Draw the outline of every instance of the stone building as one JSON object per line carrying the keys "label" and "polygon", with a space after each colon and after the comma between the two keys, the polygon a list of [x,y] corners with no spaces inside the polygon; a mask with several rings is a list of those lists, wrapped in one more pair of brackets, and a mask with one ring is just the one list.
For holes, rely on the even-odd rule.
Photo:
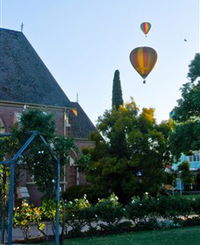
{"label": "stone building", "polygon": [[[89,135],[95,128],[91,121],[78,103],[70,101],[50,72],[33,48],[22,32],[5,29],[0,28],[0,124],[1,132],[9,132],[10,128],[20,117],[23,110],[27,110],[29,108],[37,108],[45,112],[54,114],[56,125],[56,131],[58,135],[71,136],[75,139],[76,144],[81,148],[88,146],[93,146],[93,143],[88,140]],[[78,172],[75,166],[73,166],[73,158],[71,164],[65,172],[65,176],[62,182],[62,188],[65,189],[71,185],[84,183],[84,175]],[[35,190],[36,187],[34,183],[27,174],[20,182],[20,186],[26,188],[21,188],[21,190],[27,190],[32,201],[38,199],[38,194]],[[22,193],[19,192],[19,198]]]}

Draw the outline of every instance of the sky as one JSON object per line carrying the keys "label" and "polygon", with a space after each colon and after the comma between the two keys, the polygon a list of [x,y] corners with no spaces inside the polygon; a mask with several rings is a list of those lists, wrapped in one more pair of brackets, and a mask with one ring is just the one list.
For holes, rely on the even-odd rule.
{"label": "sky", "polygon": [[[200,52],[200,35],[199,31],[200,13],[200,0],[170,0],[164,1],[154,0],[50,0],[1,0],[1,27],[20,31],[22,21],[24,25],[23,30],[24,34],[48,68],[58,83],[71,101],[76,101],[78,96],[78,101],[91,120],[95,125],[99,115],[103,115],[104,111],[111,108],[113,75],[117,68],[120,72],[120,77],[124,102],[129,102],[132,96],[140,109],[144,107],[154,107],[155,115],[158,123],[169,118],[169,113],[177,104],[177,100],[181,97],[180,88],[187,80],[188,66],[197,52]],[[146,80],[146,84],[143,84],[143,80],[130,64],[129,55],[133,49],[141,46],[149,46],[156,50],[158,54],[157,64]],[[152,27],[146,38],[140,28],[140,24],[145,21],[150,22]]]}

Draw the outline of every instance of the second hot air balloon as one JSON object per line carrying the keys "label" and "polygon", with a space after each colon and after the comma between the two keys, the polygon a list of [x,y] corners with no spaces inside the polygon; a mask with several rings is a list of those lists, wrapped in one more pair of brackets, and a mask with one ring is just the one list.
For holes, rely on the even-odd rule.
{"label": "second hot air balloon", "polygon": [[141,23],[140,27],[143,32],[144,32],[144,33],[146,37],[148,33],[151,28],[151,24],[148,22],[144,22],[142,23]]}
{"label": "second hot air balloon", "polygon": [[[130,60],[132,65],[137,72],[145,79],[155,66],[157,59],[157,53],[153,48],[149,47],[138,47],[131,51],[130,56]],[[145,80],[142,82],[145,83]]]}

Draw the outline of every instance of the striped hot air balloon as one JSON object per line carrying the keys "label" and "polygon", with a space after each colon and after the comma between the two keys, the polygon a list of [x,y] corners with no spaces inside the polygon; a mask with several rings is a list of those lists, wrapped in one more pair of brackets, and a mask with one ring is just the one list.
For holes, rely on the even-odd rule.
{"label": "striped hot air balloon", "polygon": [[142,31],[144,32],[145,36],[147,36],[147,34],[151,28],[151,24],[148,22],[143,22],[140,26]]}
{"label": "striped hot air balloon", "polygon": [[[155,66],[157,59],[157,54],[155,50],[153,48],[149,47],[138,47],[131,51],[130,56],[130,60],[132,65],[137,72],[145,79]],[[145,80],[142,82],[145,83]]]}

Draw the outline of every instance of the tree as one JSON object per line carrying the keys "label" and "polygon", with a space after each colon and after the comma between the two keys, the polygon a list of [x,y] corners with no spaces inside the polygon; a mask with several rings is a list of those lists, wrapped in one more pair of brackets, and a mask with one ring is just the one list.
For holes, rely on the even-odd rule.
{"label": "tree", "polygon": [[[7,138],[3,138],[3,141],[0,147],[0,152],[4,157],[7,156],[7,159],[15,153],[17,152],[30,136],[29,132],[35,130],[39,131],[49,143],[52,148],[52,152],[60,159],[61,167],[68,163],[71,149],[77,151],[73,139],[66,138],[59,136],[55,136],[55,123],[53,115],[45,113],[39,110],[30,110],[22,113],[22,115],[19,123],[15,124],[11,130],[11,137]],[[20,165],[16,165],[16,178],[22,168],[27,169],[34,178],[39,190],[43,193],[45,198],[52,198],[54,195],[54,190],[55,168],[56,164],[55,161],[50,154],[45,144],[42,143],[38,136],[34,140],[24,153],[20,160],[25,164]]]}
{"label": "tree", "polygon": [[122,91],[121,88],[120,75],[119,70],[116,70],[114,74],[113,84],[112,93],[112,108],[118,109],[121,106],[119,105],[123,105]]}
{"label": "tree", "polygon": [[184,189],[188,189],[189,185],[191,188],[191,184],[193,184],[194,180],[194,176],[191,174],[190,169],[190,163],[187,161],[185,161],[181,163],[178,167],[178,171],[180,172],[180,176],[184,184]]}
{"label": "tree", "polygon": [[[145,192],[149,192],[152,195],[156,195],[159,191],[163,182],[165,165],[169,162],[168,136],[171,129],[170,121],[159,125],[156,122],[154,116],[154,109],[150,108],[144,108],[141,113],[133,100],[130,103],[120,107],[118,110],[107,110],[98,120],[97,128],[100,133],[96,132],[93,133],[92,138],[96,143],[96,148],[84,150],[84,154],[90,155],[90,161],[85,166],[86,175],[89,182],[93,183],[96,186],[97,190],[103,190],[108,193],[114,192],[119,197],[122,202],[127,202],[132,196],[137,195],[142,196]],[[118,140],[120,136],[121,141]]]}
{"label": "tree", "polygon": [[173,110],[173,114],[172,118],[176,121],[176,126],[171,136],[171,148],[174,155],[178,158],[182,152],[183,153],[189,154],[193,151],[200,149],[200,99],[199,101],[200,95],[200,82],[196,80],[200,75],[200,54],[196,54],[194,59],[189,66],[188,79],[189,77],[190,81],[184,84],[181,89],[181,96],[183,97],[178,100],[178,104]]}
{"label": "tree", "polygon": [[189,69],[188,76],[191,80],[191,82],[194,82],[199,76],[200,78],[200,55],[198,52],[195,56],[194,61],[193,59],[190,65],[189,64]]}

